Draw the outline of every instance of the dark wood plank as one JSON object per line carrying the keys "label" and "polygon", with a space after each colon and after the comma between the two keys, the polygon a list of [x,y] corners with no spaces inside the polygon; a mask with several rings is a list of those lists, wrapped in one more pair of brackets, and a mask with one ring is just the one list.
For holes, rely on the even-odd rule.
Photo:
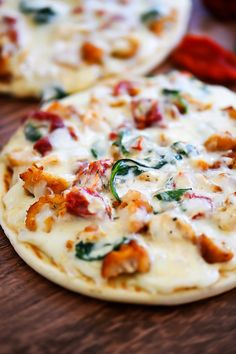
{"label": "dark wood plank", "polygon": [[[169,308],[161,307],[149,307],[108,303],[81,296],[60,288],[38,275],[25,264],[15,253],[1,230],[0,233],[0,354],[20,353],[35,353],[61,353],[65,354],[80,353],[116,353],[129,354],[133,353],[184,354],[223,353],[235,353],[236,319],[236,290],[212,299],[188,305]],[[0,100],[0,147],[4,144],[20,123],[27,111],[37,107],[38,102],[28,101],[22,101],[2,96]],[[231,36],[225,37],[225,33],[232,34],[235,27],[229,26],[224,27],[220,24],[212,21],[207,14],[201,7],[199,1],[195,1],[191,28],[195,31],[206,31],[213,34],[231,48]],[[170,66],[164,65],[162,70]]]}

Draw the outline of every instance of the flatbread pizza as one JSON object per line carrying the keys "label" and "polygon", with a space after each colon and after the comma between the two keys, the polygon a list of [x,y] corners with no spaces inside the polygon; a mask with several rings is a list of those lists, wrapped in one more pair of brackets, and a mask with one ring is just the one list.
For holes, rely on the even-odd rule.
{"label": "flatbread pizza", "polygon": [[76,92],[94,84],[98,79],[117,75],[121,73],[146,74],[161,62],[179,42],[186,29],[190,14],[191,0],[182,0],[178,1],[170,0],[65,0],[33,0],[1,0],[0,5],[0,92],[12,94],[18,96],[40,96],[61,98],[67,94]]}
{"label": "flatbread pizza", "polygon": [[34,269],[48,279],[76,292],[103,299],[136,303],[172,305],[194,301],[227,291],[236,286],[236,95],[224,87],[206,85],[188,74],[174,71],[168,74],[150,78],[134,77],[108,80],[88,90],[59,101],[53,101],[35,111],[29,113],[26,120],[2,151],[0,166],[0,196],[1,224],[17,253]]}

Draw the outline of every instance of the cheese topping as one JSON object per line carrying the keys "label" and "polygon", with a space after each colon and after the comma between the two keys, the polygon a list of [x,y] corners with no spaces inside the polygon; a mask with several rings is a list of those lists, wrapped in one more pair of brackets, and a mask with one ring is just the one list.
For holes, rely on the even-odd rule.
{"label": "cheese topping", "polygon": [[[190,5],[189,0],[182,0],[178,2],[171,0],[130,0],[126,1],[118,0],[79,0],[34,1],[26,0],[9,0],[0,2],[0,90],[9,92],[19,95],[38,95],[50,96],[52,92],[59,97],[86,88],[101,78],[119,74],[125,71],[133,72],[137,70],[141,73],[147,72],[156,66],[178,41],[185,29]],[[150,67],[149,62],[153,55],[157,58]]]}
{"label": "cheese topping", "polygon": [[8,168],[14,170],[11,184],[3,199],[7,224],[18,232],[18,241],[36,246],[71,276],[76,277],[82,274],[98,284],[108,284],[111,278],[118,287],[125,283],[127,288],[139,287],[145,291],[169,293],[184,288],[200,288],[210,286],[218,281],[222,272],[236,268],[235,200],[236,196],[235,147],[236,125],[231,113],[236,107],[236,95],[224,88],[205,85],[189,75],[171,71],[168,75],[154,78],[133,78],[117,81],[109,81],[90,90],[63,100],[60,105],[51,103],[38,112],[30,113],[24,127],[11,140],[5,148],[2,156]]}

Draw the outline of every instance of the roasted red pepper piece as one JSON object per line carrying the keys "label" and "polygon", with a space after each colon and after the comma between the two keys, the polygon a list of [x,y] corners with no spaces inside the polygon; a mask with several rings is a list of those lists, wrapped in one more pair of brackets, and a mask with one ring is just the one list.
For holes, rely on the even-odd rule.
{"label": "roasted red pepper piece", "polygon": [[118,137],[118,133],[113,131],[109,134],[109,139],[112,140],[116,140]]}
{"label": "roasted red pepper piece", "polygon": [[131,96],[135,96],[139,93],[139,89],[137,88],[133,82],[126,80],[122,80],[124,81],[121,81],[117,84],[115,86],[113,90],[113,94],[114,96],[118,96],[123,94],[127,94]]}
{"label": "roasted red pepper piece", "polygon": [[91,204],[90,196],[96,199],[101,201],[103,205],[103,210],[100,211],[100,217],[103,213],[111,217],[111,208],[107,205],[106,204],[103,198],[99,193],[92,189],[91,188],[73,187],[71,191],[66,195],[66,206],[68,213],[69,213],[76,216],[85,218],[88,217],[93,216],[98,214],[99,212],[92,212],[88,209]]}
{"label": "roasted red pepper piece", "polygon": [[6,33],[10,41],[14,44],[18,44],[19,36],[16,26],[17,26],[17,20],[16,18],[11,16],[6,16],[5,14],[2,19],[4,24],[6,27],[7,31]]}
{"label": "roasted red pepper piece", "polygon": [[38,151],[42,156],[45,156],[47,153],[48,152],[52,150],[52,146],[50,142],[48,137],[44,137],[40,139],[34,144],[34,149]]}
{"label": "roasted red pepper piece", "polygon": [[73,140],[78,141],[79,139],[75,131],[74,127],[67,127],[68,131],[70,135]]}
{"label": "roasted red pepper piece", "polygon": [[131,108],[135,123],[137,128],[140,129],[144,129],[162,121],[163,117],[159,109],[158,102],[154,100],[143,98],[144,99],[136,100],[131,102]]}
{"label": "roasted red pepper piece", "polygon": [[181,43],[177,48],[172,55],[172,59],[175,64],[183,68],[188,70],[193,74],[201,79],[220,84],[229,83],[236,83],[236,55],[228,50],[225,49],[211,39],[205,36],[195,35],[190,34],[185,36],[185,37]]}
{"label": "roasted red pepper piece", "polygon": [[98,191],[98,190],[102,190],[106,181],[106,180],[102,178],[104,177],[108,169],[111,168],[112,164],[112,160],[108,159],[104,159],[104,160],[93,161],[89,163],[90,162],[81,162],[79,168],[77,172],[77,177],[75,183],[78,183],[89,188],[92,188]]}
{"label": "roasted red pepper piece", "polygon": [[57,129],[62,128],[65,126],[63,121],[61,117],[58,115],[50,112],[42,111],[34,111],[29,114],[28,118],[34,119],[40,121],[48,121],[51,123],[50,128],[50,132],[51,132]]}
{"label": "roasted red pepper piece", "polygon": [[112,160],[108,159],[103,159],[105,160],[100,160],[89,162],[91,163],[85,162],[83,162],[81,163],[77,172],[78,176],[82,176],[86,174],[90,176],[93,175],[100,174],[98,175],[102,176],[106,173],[107,169],[111,168],[112,164]]}
{"label": "roasted red pepper piece", "polygon": [[8,25],[11,26],[11,25],[15,25],[17,23],[17,19],[14,17],[5,15],[4,17],[3,15],[3,22]]}
{"label": "roasted red pepper piece", "polygon": [[135,145],[130,146],[133,147],[131,148],[138,151],[142,151],[143,149],[143,145],[144,137],[141,136],[137,138],[134,144]]}
{"label": "roasted red pepper piece", "polygon": [[78,188],[74,187],[71,192],[66,195],[66,204],[67,210],[70,214],[81,217],[86,217],[90,216],[94,214],[89,211],[89,205],[90,203],[86,196],[87,193],[91,195],[91,191],[88,189],[82,188]]}

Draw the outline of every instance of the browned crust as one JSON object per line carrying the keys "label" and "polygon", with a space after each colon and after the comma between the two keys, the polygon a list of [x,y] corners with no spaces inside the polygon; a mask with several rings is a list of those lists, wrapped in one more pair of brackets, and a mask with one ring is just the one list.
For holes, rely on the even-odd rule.
{"label": "browned crust", "polygon": [[4,184],[6,192],[10,189],[11,181],[12,183],[13,172],[11,168],[9,167],[7,167],[4,175]]}

